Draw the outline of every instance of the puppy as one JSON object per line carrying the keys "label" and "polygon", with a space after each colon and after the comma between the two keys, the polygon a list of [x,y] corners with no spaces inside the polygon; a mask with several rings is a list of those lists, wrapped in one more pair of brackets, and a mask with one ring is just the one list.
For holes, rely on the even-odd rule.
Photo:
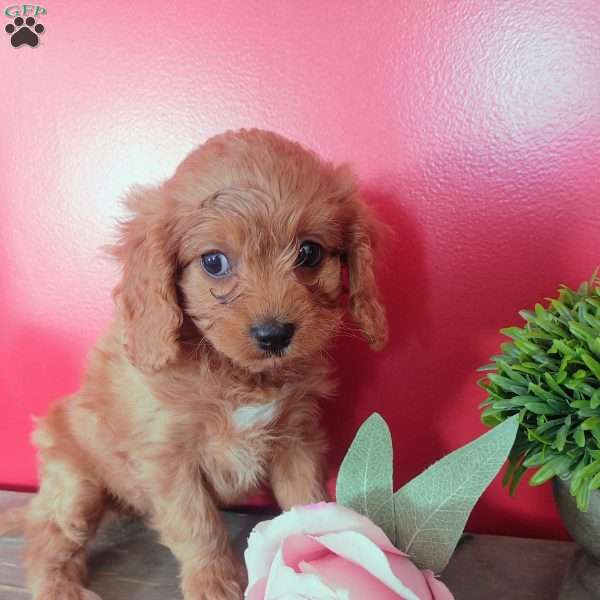
{"label": "puppy", "polygon": [[38,423],[32,439],[39,450],[41,487],[26,513],[26,565],[29,584],[36,600],[80,600],[98,597],[85,588],[85,548],[108,504],[117,504],[145,516],[180,562],[182,592],[186,600],[239,600],[243,593],[218,507],[238,503],[263,484],[269,484],[281,508],[324,500],[324,437],[319,425],[318,400],[332,393],[334,384],[325,348],[341,326],[345,307],[372,347],[380,349],[388,337],[385,314],[378,297],[373,270],[374,227],[348,167],[334,167],[298,145],[268,131],[244,130],[216,136],[190,154],[167,182],[159,186],[135,188],[126,199],[133,216],[122,224],[120,240],[110,251],[122,264],[122,278],[114,292],[118,317],[92,352],[80,391],[56,404]]}

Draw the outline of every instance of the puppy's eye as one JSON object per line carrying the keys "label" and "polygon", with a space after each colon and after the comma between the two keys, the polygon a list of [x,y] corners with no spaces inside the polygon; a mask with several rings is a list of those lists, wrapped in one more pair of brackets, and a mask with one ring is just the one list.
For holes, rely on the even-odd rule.
{"label": "puppy's eye", "polygon": [[310,241],[304,241],[301,246],[296,261],[296,266],[301,267],[312,268],[316,267],[321,263],[324,254],[323,249],[318,243]]}
{"label": "puppy's eye", "polygon": [[225,254],[218,252],[212,252],[202,255],[201,260],[203,268],[207,274],[215,278],[223,277],[229,274],[231,270],[231,267],[228,259]]}

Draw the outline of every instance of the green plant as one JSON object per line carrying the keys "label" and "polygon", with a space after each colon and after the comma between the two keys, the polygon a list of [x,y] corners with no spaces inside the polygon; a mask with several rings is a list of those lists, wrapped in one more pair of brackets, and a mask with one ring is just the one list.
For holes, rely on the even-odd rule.
{"label": "green plant", "polygon": [[478,383],[489,395],[480,406],[483,410],[481,417],[485,424],[493,426],[518,413],[519,429],[509,460],[503,483],[509,486],[511,495],[527,468],[538,468],[528,482],[538,486],[556,476],[570,480],[570,490],[580,510],[588,510],[590,491],[600,488],[600,281],[595,273],[590,281],[582,284],[577,291],[561,286],[558,299],[550,299],[547,308],[537,303],[534,311],[524,310],[519,313],[525,321],[524,327],[509,327],[500,331],[512,340],[501,345],[501,354],[491,357],[492,363],[478,369],[489,372]]}

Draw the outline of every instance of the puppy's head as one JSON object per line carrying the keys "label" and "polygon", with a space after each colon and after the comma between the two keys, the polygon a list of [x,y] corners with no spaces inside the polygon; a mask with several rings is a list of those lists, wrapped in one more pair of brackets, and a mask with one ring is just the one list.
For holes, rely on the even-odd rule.
{"label": "puppy's head", "polygon": [[[154,372],[178,357],[179,335],[184,314],[191,318],[204,338],[216,349],[238,365],[257,372],[319,359],[321,351],[340,326],[345,304],[358,327],[372,347],[380,349],[388,338],[385,314],[379,300],[373,270],[374,223],[358,195],[354,178],[346,167],[336,168],[294,143],[272,133],[254,130],[218,135],[189,155],[169,181],[157,188],[135,188],[127,199],[134,216],[123,224],[121,241],[113,251],[123,263],[123,278],[114,293],[124,324],[126,350],[131,361],[142,370]],[[347,303],[343,281],[346,265],[349,279]]]}

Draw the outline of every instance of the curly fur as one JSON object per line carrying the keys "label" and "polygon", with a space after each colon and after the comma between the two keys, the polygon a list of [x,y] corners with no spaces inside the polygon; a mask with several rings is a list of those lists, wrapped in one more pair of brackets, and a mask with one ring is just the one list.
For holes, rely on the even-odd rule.
{"label": "curly fur", "polygon": [[[156,187],[136,187],[126,199],[133,216],[121,225],[120,241],[110,250],[123,266],[122,279],[115,289],[116,319],[94,349],[80,391],[54,405],[38,423],[32,439],[39,450],[41,487],[25,514],[27,578],[36,600],[77,600],[94,597],[85,588],[84,549],[109,503],[132,509],[148,519],[181,563],[181,588],[186,600],[232,600],[242,598],[241,583],[217,507],[241,502],[247,494],[269,483],[281,508],[324,499],[324,437],[320,429],[318,400],[334,392],[334,379],[324,351],[339,328],[346,307],[372,347],[381,348],[388,337],[384,311],[378,299],[373,270],[374,223],[359,197],[351,170],[321,161],[315,154],[271,132],[246,130],[216,136],[190,154],[168,181]],[[248,334],[254,321],[275,316],[294,323],[297,333],[282,356],[265,356]],[[214,280],[202,270],[199,256],[218,249],[228,254],[234,266],[231,276]],[[319,268],[311,271],[294,266],[300,242],[306,238],[320,242],[327,254]],[[277,410],[264,421],[236,427],[235,409],[271,403]],[[25,515],[15,514],[4,523],[7,530]],[[347,294],[342,283],[346,263],[349,279]]]}

